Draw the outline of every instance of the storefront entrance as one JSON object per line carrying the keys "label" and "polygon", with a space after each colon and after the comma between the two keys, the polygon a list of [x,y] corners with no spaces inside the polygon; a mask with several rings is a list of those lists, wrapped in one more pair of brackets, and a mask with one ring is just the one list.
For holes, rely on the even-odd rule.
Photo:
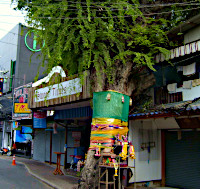
{"label": "storefront entrance", "polygon": [[166,186],[188,189],[198,189],[200,185],[200,160],[199,162],[200,156],[200,132],[198,131],[168,131],[165,136],[166,138]]}

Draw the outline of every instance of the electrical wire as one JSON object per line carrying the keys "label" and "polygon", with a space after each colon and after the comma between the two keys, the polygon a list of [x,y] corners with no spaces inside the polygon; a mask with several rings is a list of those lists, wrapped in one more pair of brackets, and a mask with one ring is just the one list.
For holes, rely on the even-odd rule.
{"label": "electrical wire", "polygon": [[[88,19],[88,17],[76,18],[64,17],[60,18],[46,17],[36,17],[38,18],[42,18],[46,19],[44,18],[53,19]],[[126,16],[121,16],[105,17],[91,17],[94,18],[114,18],[112,17],[116,18],[125,17],[123,18],[134,16],[141,16],[139,15],[124,15]],[[182,12],[190,10],[199,9],[200,7],[195,7],[197,8],[193,8],[182,10],[173,11],[173,14],[175,12]],[[144,14],[145,15],[149,15],[160,14],[171,13],[172,11],[167,11],[165,12],[156,13],[152,13]],[[17,34],[17,33],[2,29],[0,29],[0,30],[5,31],[9,33],[12,33],[18,35],[22,36],[20,35],[22,34]],[[1,22],[0,23],[10,24],[14,24],[15,23]],[[0,15],[1,16],[14,16],[12,15]],[[20,17],[24,17],[22,16],[17,16]]]}
{"label": "electrical wire", "polygon": [[[192,1],[190,2],[175,3],[157,4],[139,4],[140,5],[134,4],[120,3],[100,2],[91,2],[89,3],[93,5],[97,5],[96,6],[92,6],[90,5],[89,8],[106,8],[108,7],[101,4],[105,3],[109,5],[109,6],[112,5],[120,5],[118,4],[124,5],[122,4],[126,5],[137,6],[137,8],[149,8],[162,7],[178,5],[181,6],[191,6],[200,5],[197,1]],[[69,1],[67,2],[73,4],[71,5],[55,4],[51,4],[49,3],[48,5],[53,5],[54,7],[51,8],[55,8],[55,6],[61,6],[56,9],[65,9],[62,7],[76,7],[77,4],[84,4],[80,7],[85,8],[83,7],[88,8],[88,6],[83,6],[88,4],[85,2],[75,2]],[[46,8],[48,9],[50,7],[46,7],[46,5],[42,6],[40,5],[42,4],[38,4],[39,6],[35,3],[33,3],[27,2],[27,5],[30,4],[31,7],[39,7]],[[70,10],[74,10],[78,11],[77,7],[76,9],[67,9]],[[117,10],[125,10],[123,9],[114,9]],[[106,11],[104,10],[95,10],[98,11]],[[16,4],[16,2],[13,3]],[[59,2],[58,0],[57,2]],[[27,7],[29,6],[25,6]]]}
{"label": "electrical wire", "polygon": [[[76,8],[72,9],[74,8],[66,8],[68,9],[61,7],[56,7],[56,9],[70,11],[68,10],[72,11],[70,10],[74,11],[78,11],[80,10]],[[122,9],[118,8],[113,8],[110,10],[114,11],[118,11],[123,10],[123,11],[127,10],[131,10],[131,8],[127,7],[125,8],[120,8]],[[102,8],[102,7],[96,7],[94,7],[98,9],[92,9],[90,10],[95,10],[97,12],[107,12],[107,10],[103,9]],[[46,6],[42,9],[46,8],[44,9],[51,9],[51,8],[55,9],[55,7],[46,7]],[[196,5],[194,6],[200,5],[200,3],[195,3],[197,4],[192,4],[193,6]],[[34,6],[34,5],[31,7],[36,7],[40,8],[43,6]],[[75,6],[69,5],[66,7],[73,7]],[[89,8],[86,6],[84,6],[85,8]],[[104,6],[103,7],[104,8],[109,8]],[[82,5],[81,7],[83,8],[83,6]],[[142,8],[141,7],[138,7],[138,8]],[[189,5],[184,5],[187,6]],[[146,7],[142,7],[143,8],[144,8]],[[90,7],[91,9],[91,6]]]}
{"label": "electrical wire", "polygon": [[[17,25],[18,23],[14,23],[14,22],[12,23],[11,22],[2,22],[1,20],[0,23],[2,23],[2,24],[11,24],[11,25]],[[20,23],[20,22],[19,23]]]}
{"label": "electrical wire", "polygon": [[[197,8],[192,8],[181,10],[174,10],[162,12],[155,12],[149,13],[145,13],[142,15],[148,16],[155,15],[159,15],[172,13],[181,12],[185,12],[187,11],[200,9],[200,7],[195,7]],[[58,20],[59,19],[67,19],[71,20],[84,19],[88,19],[88,17],[79,17],[81,18],[76,17],[72,18],[73,17],[50,17],[52,16],[47,17],[43,16],[45,17],[34,17],[34,19],[50,19],[48,20],[54,19]],[[90,17],[93,18],[103,18],[101,19],[105,18],[103,19],[114,18],[124,18],[136,16],[142,16],[140,15],[135,14],[131,15],[117,16],[108,17],[110,16],[100,17]],[[0,17],[5,17],[3,16],[8,17],[6,16],[16,17],[12,15],[11,15],[0,15]],[[17,16],[18,17],[24,17],[22,16]]]}
{"label": "electrical wire", "polygon": [[[188,5],[192,5],[199,2],[195,1],[186,2],[178,3],[164,3],[160,4],[162,3],[148,4],[134,4],[130,3],[116,2],[109,3],[111,2],[88,2],[90,3],[85,2],[81,2],[67,1],[67,3],[70,3],[75,5],[77,4],[81,4],[85,5],[89,4],[94,5],[98,5],[102,6],[102,4],[118,5],[122,4],[120,5],[139,5],[138,8],[156,7],[161,6],[166,6],[181,5],[179,6],[183,5],[187,6]],[[37,5],[41,5],[41,3],[36,4],[38,3],[27,2],[26,4],[28,5],[29,4],[32,6]],[[68,5],[59,4],[53,3],[48,3],[48,5],[52,5],[56,6],[54,5],[65,6],[70,6]],[[62,4],[62,1],[58,1],[56,2],[61,2]],[[14,2],[14,4],[16,3],[18,2]]]}
{"label": "electrical wire", "polygon": [[0,40],[0,43],[3,43],[12,45],[19,46],[18,44],[8,43],[10,42],[4,42]]}

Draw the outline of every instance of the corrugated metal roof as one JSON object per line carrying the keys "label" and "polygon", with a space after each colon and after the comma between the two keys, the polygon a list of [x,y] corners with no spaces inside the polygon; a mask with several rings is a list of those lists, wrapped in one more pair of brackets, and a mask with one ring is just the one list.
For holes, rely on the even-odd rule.
{"label": "corrugated metal roof", "polygon": [[185,101],[175,102],[173,103],[163,104],[156,106],[152,109],[149,109],[143,112],[139,112],[139,111],[132,113],[134,114],[129,115],[130,118],[142,117],[146,117],[147,116],[152,117],[160,115],[173,114],[179,114],[179,112],[189,111],[194,110],[200,109],[200,99],[195,99],[193,100]]}
{"label": "corrugated metal roof", "polygon": [[166,104],[162,104],[155,107],[155,109],[159,109],[162,110],[165,109],[163,110],[170,109],[176,109],[176,110],[185,108],[186,106],[192,103],[191,99],[190,101],[183,101],[171,103]]}
{"label": "corrugated metal roof", "polygon": [[88,106],[86,107],[74,108],[70,109],[60,110],[56,110],[54,115],[54,119],[57,120],[61,120],[71,118],[75,118],[88,117],[92,116],[92,110],[90,106]]}
{"label": "corrugated metal roof", "polygon": [[198,100],[188,105],[189,106],[185,109],[188,110],[195,110],[200,109],[200,100]]}
{"label": "corrugated metal roof", "polygon": [[11,113],[12,111],[12,99],[11,99],[3,98],[5,99],[1,99],[0,102],[0,111],[1,111],[5,113]]}

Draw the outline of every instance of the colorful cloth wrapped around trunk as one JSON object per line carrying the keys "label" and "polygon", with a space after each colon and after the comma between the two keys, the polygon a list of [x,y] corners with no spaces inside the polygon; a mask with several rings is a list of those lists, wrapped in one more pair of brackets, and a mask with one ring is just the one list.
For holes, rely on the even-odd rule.
{"label": "colorful cloth wrapped around trunk", "polygon": [[[129,107],[130,97],[121,93],[113,91],[104,91],[100,92],[94,93],[93,98],[93,116],[91,129],[90,146],[90,150],[96,150],[96,156],[100,156],[102,148],[107,152],[112,152],[113,146],[117,140],[123,142],[125,142],[122,149],[122,153],[119,155],[125,160],[127,156],[127,147],[128,143],[127,139],[128,131],[128,123]],[[126,141],[123,140],[126,138]]]}

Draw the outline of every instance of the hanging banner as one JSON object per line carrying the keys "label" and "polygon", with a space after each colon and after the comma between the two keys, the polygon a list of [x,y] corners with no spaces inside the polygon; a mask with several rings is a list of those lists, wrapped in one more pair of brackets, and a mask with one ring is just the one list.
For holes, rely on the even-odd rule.
{"label": "hanging banner", "polygon": [[67,96],[75,94],[82,92],[82,87],[80,78],[76,78],[76,79],[71,80],[59,83],[60,84],[55,84],[51,86],[42,88],[35,90],[35,102],[38,102],[48,100],[65,96]]}
{"label": "hanging banner", "polygon": [[32,84],[33,83],[30,83],[25,85],[14,89],[14,97],[13,102],[14,100],[13,116],[12,116],[14,120],[27,119],[32,119],[32,113],[31,109],[28,108],[28,91]]}
{"label": "hanging banner", "polygon": [[33,112],[33,128],[47,128],[46,118],[47,112],[45,111],[36,111],[38,112]]}

